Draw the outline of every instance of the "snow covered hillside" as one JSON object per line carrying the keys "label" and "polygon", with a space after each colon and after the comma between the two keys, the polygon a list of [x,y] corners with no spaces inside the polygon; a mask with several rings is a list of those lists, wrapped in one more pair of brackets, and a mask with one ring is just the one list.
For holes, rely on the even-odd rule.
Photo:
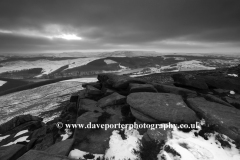
{"label": "snow covered hillside", "polygon": [[49,121],[56,117],[61,113],[61,108],[59,111],[60,104],[65,101],[68,101],[72,93],[76,92],[82,89],[81,84],[87,82],[96,81],[96,78],[81,78],[77,79],[73,79],[55,83],[23,91],[17,92],[2,96],[0,96],[0,124],[1,124],[9,120],[18,115],[25,114],[29,114],[43,117],[45,122]]}
{"label": "snow covered hillside", "polygon": [[44,74],[48,74],[58,69],[63,66],[68,65],[69,65],[68,68],[73,68],[79,66],[85,65],[90,62],[95,60],[99,58],[76,58],[78,59],[60,60],[56,61],[46,60],[26,61],[13,61],[1,63],[2,67],[0,69],[0,73],[12,71],[18,71],[26,69],[37,68],[42,68],[43,70],[42,74],[40,75],[39,76],[39,77]]}

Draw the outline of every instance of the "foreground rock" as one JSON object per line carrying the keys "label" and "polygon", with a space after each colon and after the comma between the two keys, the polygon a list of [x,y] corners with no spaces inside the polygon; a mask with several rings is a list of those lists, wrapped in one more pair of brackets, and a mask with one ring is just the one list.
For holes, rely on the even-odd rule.
{"label": "foreground rock", "polygon": [[116,92],[112,94],[101,99],[97,102],[97,106],[102,108],[103,107],[109,106],[112,105],[117,105],[124,104],[126,101],[126,97],[121,95]]}
{"label": "foreground rock", "polygon": [[[75,141],[73,147],[74,148],[83,151],[95,154],[104,154],[107,148],[109,148],[109,140],[113,130],[116,130],[116,128],[106,128],[105,129],[103,125],[100,124],[116,124],[120,123],[122,119],[121,115],[115,114],[114,112],[106,113],[107,112],[101,113],[87,112],[78,118],[77,123],[78,124],[84,124],[87,128],[76,129],[75,132],[74,137]],[[88,128],[90,127],[90,124],[92,128]]]}
{"label": "foreground rock", "polygon": [[226,135],[231,138],[239,142],[240,140],[240,120],[239,122],[240,116],[240,110],[217,103],[213,102],[210,102],[205,99],[201,97],[197,98],[191,98],[187,99],[188,102],[192,109],[196,111],[198,113],[205,119],[208,124],[213,125],[214,125],[218,132],[219,132]]}
{"label": "foreground rock", "polygon": [[26,151],[26,147],[23,145],[19,144],[15,144],[13,145],[4,147],[0,147],[0,159],[3,160],[14,160],[23,155]]}
{"label": "foreground rock", "polygon": [[143,122],[162,122],[181,123],[195,123],[198,119],[194,111],[187,107],[182,98],[178,95],[167,93],[156,93],[140,92],[138,93],[131,93],[127,98],[127,103],[131,106],[131,110],[134,116],[138,119]]}
{"label": "foreground rock", "polygon": [[[85,126],[91,122],[92,123],[96,123],[98,122],[98,118],[103,114],[101,113],[87,112],[83,114],[77,118],[76,124],[84,124]],[[91,131],[91,129],[87,129],[81,128],[82,129],[78,128],[80,129],[76,129],[74,133],[74,139],[76,139],[78,141],[82,141]]]}
{"label": "foreground rock", "polygon": [[54,154],[59,155],[68,156],[69,153],[73,144],[74,140],[72,139],[68,139],[63,141],[62,141],[55,144],[46,149],[45,151],[50,154]]}

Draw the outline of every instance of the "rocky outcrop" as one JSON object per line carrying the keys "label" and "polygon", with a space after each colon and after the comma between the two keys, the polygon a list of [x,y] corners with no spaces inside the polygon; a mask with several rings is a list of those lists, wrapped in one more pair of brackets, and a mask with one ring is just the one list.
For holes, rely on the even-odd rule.
{"label": "rocky outcrop", "polygon": [[136,110],[138,114],[141,114],[141,117],[139,116],[136,118],[142,118],[138,120],[145,122],[153,122],[151,121],[145,121],[150,118],[155,120],[155,122],[161,122],[182,123],[195,123],[198,119],[196,115],[185,103],[181,97],[181,96],[173,94],[167,93],[154,93],[140,92],[138,93],[131,93],[127,98],[127,103],[131,106],[131,110],[132,108],[134,113]]}
{"label": "rocky outcrop", "polygon": [[218,131],[223,134],[224,134],[237,141],[240,141],[240,120],[239,122],[240,116],[240,110],[217,103],[213,102],[210,102],[205,99],[201,97],[197,98],[191,98],[187,99],[187,101],[193,110],[197,112],[202,117],[206,120],[208,124],[213,125],[214,125],[217,130]]}
{"label": "rocky outcrop", "polygon": [[126,89],[129,85],[129,83],[133,83],[144,84],[147,82],[134,78],[133,78],[126,76],[119,76],[112,74],[99,74],[98,77],[99,82],[102,83],[103,86],[116,88],[117,89]]}
{"label": "rocky outcrop", "polygon": [[[166,123],[183,124],[181,123],[194,124],[201,119],[205,119],[210,126],[214,126],[214,130],[226,135],[239,142],[240,127],[239,118],[240,111],[236,104],[240,98],[235,77],[229,77],[225,75],[223,79],[224,83],[214,84],[215,79],[209,78],[214,76],[194,74],[188,71],[188,74],[175,75],[175,86],[172,84],[167,85],[158,83],[156,79],[155,83],[144,81],[139,78],[133,78],[111,74],[102,74],[98,75],[98,82],[84,84],[85,89],[79,91],[71,95],[70,102],[66,103],[59,117],[46,124],[43,123],[41,118],[28,115],[23,115],[12,120],[0,126],[1,136],[5,136],[7,132],[13,134],[0,142],[0,146],[12,142],[22,136],[28,136],[27,141],[21,142],[22,147],[21,154],[18,154],[18,149],[0,147],[0,159],[2,159],[1,154],[3,152],[9,153],[8,157],[17,157],[26,152],[19,160],[32,159],[42,159],[46,160],[51,159],[68,159],[67,156],[70,150],[77,149],[91,154],[105,154],[109,146],[109,141],[114,130],[117,130],[123,140],[129,137],[119,128],[104,128],[104,125],[133,124],[147,124],[151,125],[154,123],[161,124]],[[174,135],[171,129],[165,130],[158,128],[154,130],[143,128],[137,128],[139,134],[143,135],[141,142],[145,148],[144,158],[147,159],[150,153],[159,154],[160,149],[167,139]],[[63,124],[77,124],[78,128],[66,129],[65,125],[60,130],[56,126],[55,122],[62,122]],[[72,132],[67,139],[62,141],[62,133]],[[28,132],[16,137],[17,132],[24,129],[28,129]],[[234,95],[229,93],[234,89]],[[230,79],[226,83],[225,78]],[[185,133],[192,129],[186,129]],[[232,84],[225,84],[228,82]]]}

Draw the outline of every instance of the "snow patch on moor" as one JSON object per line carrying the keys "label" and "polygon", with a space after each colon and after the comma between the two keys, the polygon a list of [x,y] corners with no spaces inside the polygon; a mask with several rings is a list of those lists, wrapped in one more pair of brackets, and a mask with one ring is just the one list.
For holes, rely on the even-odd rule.
{"label": "snow patch on moor", "polygon": [[27,130],[23,130],[17,133],[14,137],[16,137],[23,134],[28,132],[28,128]]}
{"label": "snow patch on moor", "polygon": [[109,145],[109,149],[106,151],[105,158],[109,158],[109,160],[113,160],[111,159],[118,160],[130,159],[132,160],[141,158],[139,156],[139,155],[134,154],[134,150],[139,151],[139,141],[142,137],[137,130],[125,130],[126,139],[124,141],[118,131],[114,131],[113,130],[112,135],[110,138]]}
{"label": "snow patch on moor", "polygon": [[4,85],[4,84],[8,82],[0,80],[0,86]]}
{"label": "snow patch on moor", "polygon": [[107,64],[112,64],[117,63],[117,62],[110,59],[106,59],[103,61]]}
{"label": "snow patch on moor", "polygon": [[19,138],[13,142],[8,143],[8,144],[2,146],[9,146],[13,144],[15,144],[19,142],[24,142],[25,141],[27,142],[31,141],[26,139],[30,136],[24,136]]}

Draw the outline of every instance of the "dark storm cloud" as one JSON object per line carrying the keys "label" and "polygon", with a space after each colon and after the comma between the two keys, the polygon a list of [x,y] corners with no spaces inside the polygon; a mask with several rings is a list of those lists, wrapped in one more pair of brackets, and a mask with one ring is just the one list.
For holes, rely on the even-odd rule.
{"label": "dark storm cloud", "polygon": [[[145,0],[50,0],[0,0],[0,50],[10,50],[15,47],[25,50],[56,50],[56,48],[63,50],[94,49],[122,48],[126,45],[130,48],[134,47],[145,48],[143,47],[158,48],[165,47],[165,41],[178,40],[191,41],[203,43],[227,43],[238,44],[240,41],[240,10],[240,0],[153,0],[149,1]],[[69,41],[56,39],[50,40],[46,36],[55,36],[62,33],[63,34],[72,33],[84,38],[80,41]],[[188,46],[181,42],[182,48]],[[173,43],[170,49],[175,47]],[[5,33],[9,31],[13,33]]]}

